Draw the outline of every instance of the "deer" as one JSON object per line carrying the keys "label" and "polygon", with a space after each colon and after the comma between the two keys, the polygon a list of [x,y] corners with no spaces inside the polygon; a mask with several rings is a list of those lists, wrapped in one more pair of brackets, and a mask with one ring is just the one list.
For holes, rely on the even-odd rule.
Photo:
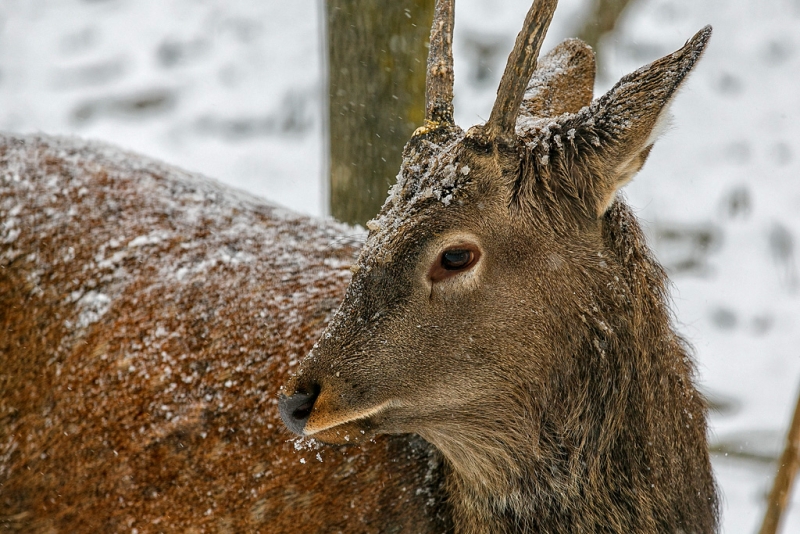
{"label": "deer", "polygon": [[419,533],[716,532],[719,504],[706,442],[705,401],[696,388],[693,357],[671,322],[665,273],[651,253],[635,216],[618,192],[643,166],[668,117],[669,105],[711,38],[705,27],[681,49],[625,77],[607,94],[593,101],[594,53],[578,40],[569,40],[538,58],[557,1],[535,0],[512,51],[489,120],[464,132],[454,124],[452,45],[454,2],[436,2],[428,66],[425,121],[405,147],[399,179],[365,237],[338,223],[301,216],[206,178],[98,142],[40,135],[0,134],[0,527],[10,532],[368,532]]}
{"label": "deer", "polygon": [[717,527],[717,498],[707,450],[704,400],[693,384],[693,365],[684,342],[672,327],[666,301],[665,274],[647,248],[635,217],[616,192],[642,168],[668,116],[668,105],[709,42],[711,27],[699,31],[682,49],[623,78],[609,93],[592,102],[593,55],[580,41],[567,41],[537,63],[540,48],[556,7],[556,0],[535,0],[509,57],[488,122],[463,131],[453,121],[452,2],[439,1],[432,30],[426,96],[426,120],[406,145],[399,177],[380,213],[372,221],[345,297],[325,332],[284,389],[280,408],[286,426],[297,434],[335,445],[383,434],[416,434],[433,446],[443,459],[443,482],[456,533],[535,532],[713,532]]}

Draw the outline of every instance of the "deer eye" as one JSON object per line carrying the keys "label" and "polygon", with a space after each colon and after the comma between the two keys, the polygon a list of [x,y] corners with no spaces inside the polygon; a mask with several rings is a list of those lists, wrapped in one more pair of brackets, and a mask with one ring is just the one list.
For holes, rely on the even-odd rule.
{"label": "deer eye", "polygon": [[470,250],[462,249],[452,249],[444,252],[441,257],[441,266],[446,270],[461,270],[468,266],[471,262],[474,255]]}
{"label": "deer eye", "polygon": [[429,276],[432,282],[438,282],[467,270],[474,266],[480,257],[480,250],[476,247],[465,245],[448,249],[439,254],[439,255],[429,271]]}

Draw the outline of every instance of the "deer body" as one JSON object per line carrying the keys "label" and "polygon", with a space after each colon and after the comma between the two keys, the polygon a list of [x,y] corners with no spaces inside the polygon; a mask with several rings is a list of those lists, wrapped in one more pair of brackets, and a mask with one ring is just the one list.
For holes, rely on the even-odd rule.
{"label": "deer body", "polygon": [[[568,41],[536,61],[556,1],[536,0],[514,48],[489,123],[463,131],[452,122],[452,1],[440,0],[433,22],[425,123],[408,142],[399,178],[360,251],[344,227],[298,217],[141,158],[76,141],[5,137],[0,145],[0,323],[0,386],[0,523],[22,533],[65,529],[163,531],[554,533],[712,533],[717,529],[717,498],[706,445],[705,403],[694,387],[693,362],[670,321],[664,272],[650,254],[634,215],[616,193],[644,164],[673,96],[706,47],[711,29],[702,30],[680,50],[626,77],[611,92],[592,102],[594,54],[579,41]],[[314,440],[293,443],[279,416],[293,432]]]}
{"label": "deer body", "polygon": [[199,177],[105,146],[76,139],[4,136],[0,138],[0,444],[0,530],[15,532],[248,532],[442,532],[443,513],[439,463],[430,447],[419,439],[406,436],[384,438],[357,448],[296,449],[278,416],[276,389],[318,336],[346,288],[356,244],[350,228],[297,216]]}

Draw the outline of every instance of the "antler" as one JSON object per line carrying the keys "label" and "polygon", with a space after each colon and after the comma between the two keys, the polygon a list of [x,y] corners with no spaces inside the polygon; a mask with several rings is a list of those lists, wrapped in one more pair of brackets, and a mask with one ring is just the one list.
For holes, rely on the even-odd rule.
{"label": "antler", "polygon": [[426,122],[453,124],[453,88],[454,78],[452,48],[452,44],[454,21],[454,6],[455,0],[437,0],[435,9],[430,38],[430,46],[427,64],[426,93]]}
{"label": "antler", "polygon": [[559,0],[535,0],[527,15],[522,29],[517,37],[514,48],[511,53],[498,89],[497,96],[489,120],[484,129],[488,141],[500,140],[511,141],[514,137],[516,121],[527,85],[535,69],[540,49]]}

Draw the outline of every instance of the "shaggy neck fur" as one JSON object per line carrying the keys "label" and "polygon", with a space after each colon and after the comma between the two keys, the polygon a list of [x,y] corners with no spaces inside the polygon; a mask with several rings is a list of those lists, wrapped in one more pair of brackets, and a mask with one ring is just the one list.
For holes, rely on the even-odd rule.
{"label": "shaggy neck fur", "polygon": [[559,361],[543,384],[529,386],[532,394],[503,422],[474,406],[482,423],[479,433],[467,439],[451,439],[447,430],[424,437],[437,446],[448,460],[447,486],[457,533],[567,533],[590,532],[639,533],[709,533],[717,531],[717,498],[706,446],[705,402],[693,387],[693,365],[679,336],[673,331],[665,301],[665,275],[648,251],[640,229],[628,207],[618,200],[603,220],[605,244],[625,273],[624,290],[613,295],[598,285],[594,299],[581,313],[559,318],[565,333]]}

